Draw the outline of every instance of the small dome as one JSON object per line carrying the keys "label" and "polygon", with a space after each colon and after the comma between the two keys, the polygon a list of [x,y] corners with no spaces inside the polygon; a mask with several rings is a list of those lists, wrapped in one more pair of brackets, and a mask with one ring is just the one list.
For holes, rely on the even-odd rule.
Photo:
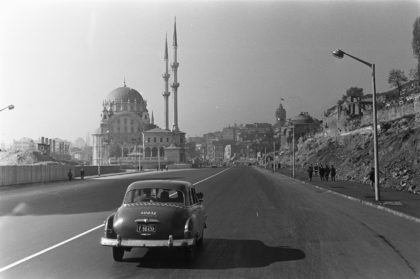
{"label": "small dome", "polygon": [[136,101],[138,103],[143,102],[143,99],[140,93],[134,89],[129,87],[123,86],[125,87],[120,87],[115,89],[108,94],[107,99],[112,100],[121,100],[125,102],[132,102]]}
{"label": "small dome", "polygon": [[291,120],[293,124],[310,124],[314,123],[314,120],[310,117],[308,113],[301,113],[293,119]]}

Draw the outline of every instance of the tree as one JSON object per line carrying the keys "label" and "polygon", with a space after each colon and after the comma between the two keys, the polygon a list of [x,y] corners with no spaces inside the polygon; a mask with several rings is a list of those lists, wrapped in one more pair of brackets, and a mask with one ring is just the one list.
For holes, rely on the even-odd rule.
{"label": "tree", "polygon": [[418,69],[414,68],[412,69],[410,69],[409,74],[410,81],[411,80],[417,80],[418,78]]}
{"label": "tree", "polygon": [[347,89],[346,94],[349,97],[362,97],[363,95],[363,90],[362,88],[354,87],[350,87],[352,88]]}
{"label": "tree", "polygon": [[417,74],[417,80],[420,84],[420,16],[419,18],[418,16],[413,25],[413,36],[412,43],[413,53],[416,58],[417,58],[418,62],[417,69],[418,67]]}
{"label": "tree", "polygon": [[401,87],[404,82],[407,82],[407,78],[405,75],[404,71],[394,69],[390,71],[388,78],[388,83],[398,88],[398,92],[400,96],[401,94]]}

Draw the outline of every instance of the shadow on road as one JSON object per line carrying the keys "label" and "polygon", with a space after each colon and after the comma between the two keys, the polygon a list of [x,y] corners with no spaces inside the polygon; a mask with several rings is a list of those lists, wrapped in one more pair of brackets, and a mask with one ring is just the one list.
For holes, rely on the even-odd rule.
{"label": "shadow on road", "polygon": [[203,247],[199,248],[193,261],[189,262],[185,262],[183,255],[182,250],[178,249],[158,248],[149,250],[143,258],[136,256],[134,250],[130,254],[126,254],[124,261],[139,263],[137,267],[145,268],[162,269],[224,269],[237,268],[264,267],[277,262],[292,261],[300,260],[305,258],[305,253],[301,250],[282,246],[278,247],[270,247],[258,240],[244,240],[222,239],[206,239]]}

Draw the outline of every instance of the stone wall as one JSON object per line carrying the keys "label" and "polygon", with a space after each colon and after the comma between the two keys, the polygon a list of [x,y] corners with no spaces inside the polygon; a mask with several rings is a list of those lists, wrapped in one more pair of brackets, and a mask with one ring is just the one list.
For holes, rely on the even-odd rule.
{"label": "stone wall", "polygon": [[[323,119],[324,132],[330,136],[349,131],[354,130],[356,126],[361,127],[372,125],[372,110],[368,110],[363,112],[363,114],[360,118],[348,119],[343,115],[339,117],[336,111],[333,112]],[[395,104],[381,109],[377,111],[377,119],[378,123],[390,121],[398,119],[405,116],[412,115],[416,115],[416,123],[420,124],[420,99],[418,97],[402,104]],[[357,119],[357,123],[355,122]]]}
{"label": "stone wall", "polygon": [[[383,122],[385,122],[393,120],[400,118],[404,116],[411,115],[416,113],[415,107],[415,103],[414,102],[410,102],[404,104],[391,106],[377,111],[377,119],[378,123]],[[363,116],[362,117],[361,122],[361,126],[364,126],[371,125],[372,121],[372,111],[365,111]]]}

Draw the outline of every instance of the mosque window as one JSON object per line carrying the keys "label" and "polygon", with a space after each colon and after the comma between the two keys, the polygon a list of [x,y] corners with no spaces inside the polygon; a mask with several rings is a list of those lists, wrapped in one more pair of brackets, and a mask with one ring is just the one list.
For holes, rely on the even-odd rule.
{"label": "mosque window", "polygon": [[169,142],[169,138],[166,138],[166,142]]}
{"label": "mosque window", "polygon": [[155,136],[154,139],[155,144],[157,141]]}
{"label": "mosque window", "polygon": [[150,136],[148,139],[147,137],[147,142],[150,143],[151,141]]}
{"label": "mosque window", "polygon": [[160,138],[160,142],[162,143],[163,142],[163,138]]}

